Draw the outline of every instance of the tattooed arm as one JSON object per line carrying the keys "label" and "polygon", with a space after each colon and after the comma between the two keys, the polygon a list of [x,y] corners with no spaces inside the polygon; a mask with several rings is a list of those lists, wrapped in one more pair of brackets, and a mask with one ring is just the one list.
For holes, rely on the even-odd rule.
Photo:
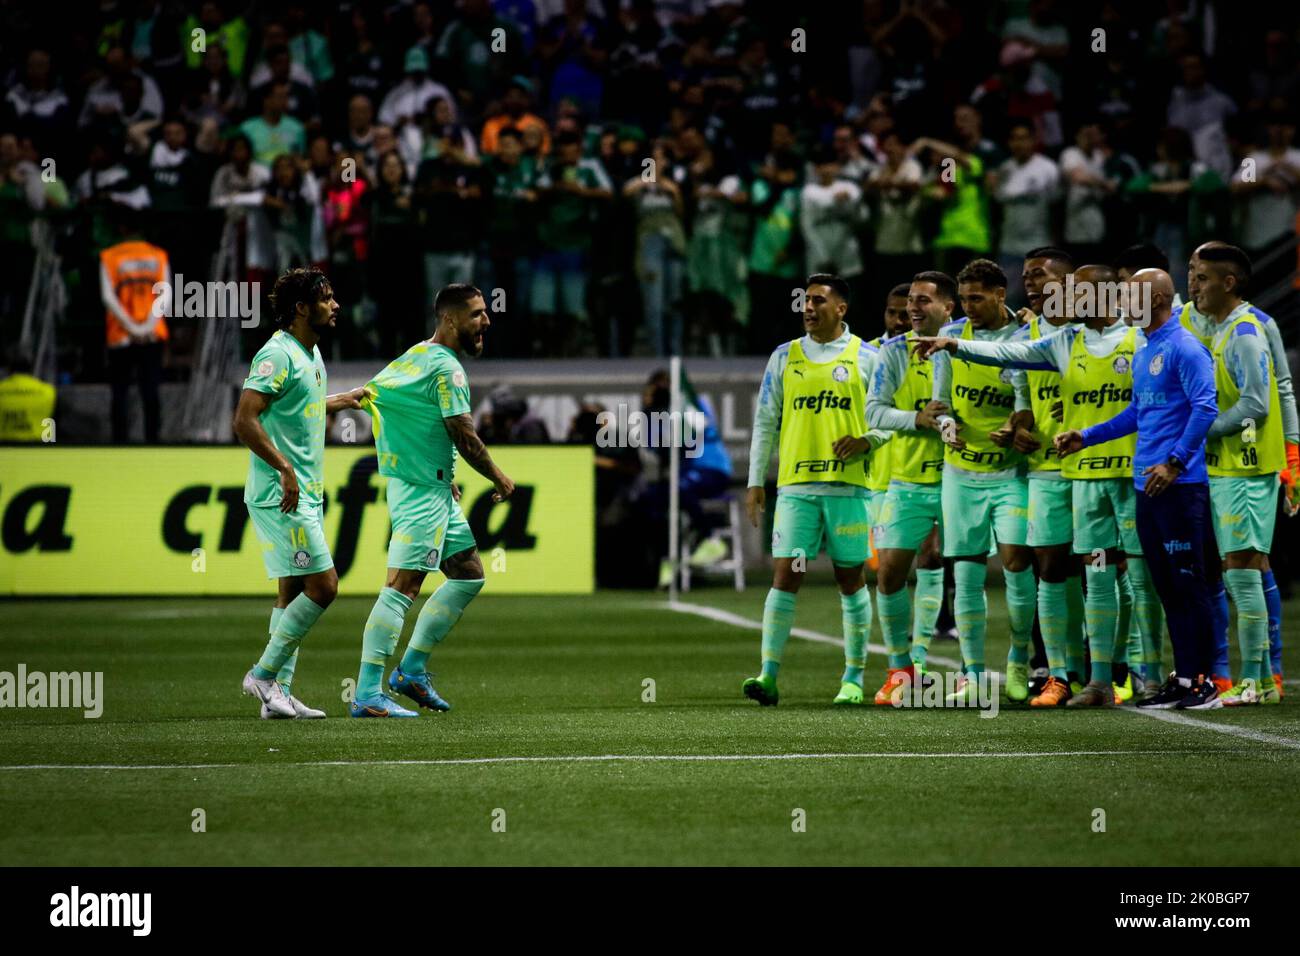
{"label": "tattooed arm", "polygon": [[495,488],[494,501],[503,501],[513,493],[515,483],[499,469],[493,461],[486,446],[475,430],[472,417],[468,412],[443,418],[444,425],[452,442],[465,461],[477,472],[490,480]]}

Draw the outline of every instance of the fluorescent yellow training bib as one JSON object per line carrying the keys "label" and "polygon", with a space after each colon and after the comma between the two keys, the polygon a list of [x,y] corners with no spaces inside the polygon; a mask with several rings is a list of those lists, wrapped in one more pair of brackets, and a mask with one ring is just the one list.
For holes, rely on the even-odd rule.
{"label": "fluorescent yellow training bib", "polygon": [[[1051,405],[1061,399],[1061,372],[1030,370],[1026,372],[1031,406],[1035,420],[1035,429],[1042,443],[1040,449],[1027,457],[1030,471],[1060,471],[1062,464],[1052,439],[1063,430],[1064,425],[1051,416]],[[1034,341],[1058,330],[1040,316],[1034,316],[1029,323],[1029,335]]]}
{"label": "fluorescent yellow training bib", "polygon": [[[891,440],[890,475],[892,480],[920,484],[937,484],[941,481],[944,456],[944,447],[938,433],[931,429],[910,432],[898,431]],[[912,349],[916,335],[915,331],[908,331],[903,344],[906,356],[906,367],[904,379],[894,393],[894,407],[911,413],[921,411],[931,400],[933,388],[933,364],[928,360],[917,359]]]}
{"label": "fluorescent yellow training bib", "polygon": [[[1137,328],[1130,328],[1112,353],[1102,357],[1093,356],[1085,347],[1083,330],[1076,335],[1071,347],[1069,364],[1062,378],[1065,429],[1080,431],[1108,420],[1123,411],[1132,401],[1132,367],[1136,344]],[[1074,479],[1131,478],[1136,433],[1087,448],[1064,459],[1062,471],[1063,476]]]}
{"label": "fluorescent yellow training bib", "polygon": [[835,358],[823,363],[813,363],[806,358],[798,339],[791,343],[783,378],[783,402],[779,446],[778,486],[810,482],[841,482],[868,487],[867,456],[860,456],[844,461],[834,456],[833,445],[840,437],[866,434],[865,392],[858,366],[861,338],[851,334],[848,344]]}
{"label": "fluorescent yellow training bib", "polygon": [[[1269,411],[1264,420],[1222,436],[1207,440],[1206,459],[1208,474],[1215,476],[1248,477],[1274,474],[1282,470],[1286,463],[1276,376],[1270,352],[1266,346],[1264,354],[1268,362],[1269,382]],[[1252,314],[1245,312],[1230,324],[1217,338],[1218,344],[1213,349],[1218,407],[1224,409],[1232,407],[1239,399],[1240,392],[1224,360],[1226,346],[1239,324],[1248,323],[1254,326],[1256,334],[1266,343],[1265,330]]]}
{"label": "fluorescent yellow training bib", "polygon": [[[951,394],[954,417],[964,426],[959,434],[967,446],[960,451],[946,446],[945,459],[948,463],[970,471],[993,472],[1005,470],[1022,462],[1025,457],[1011,448],[1001,448],[991,441],[988,434],[1003,426],[1015,407],[1015,393],[1012,370],[983,365],[953,357],[951,361],[952,377]],[[968,319],[960,337],[965,340],[973,340],[973,325]]]}

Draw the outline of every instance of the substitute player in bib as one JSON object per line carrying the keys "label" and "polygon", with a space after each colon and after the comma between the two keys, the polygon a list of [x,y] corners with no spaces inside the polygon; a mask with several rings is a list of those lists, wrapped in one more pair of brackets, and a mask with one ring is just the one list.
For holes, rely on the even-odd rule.
{"label": "substitute player in bib", "polygon": [[[1028,665],[1037,590],[1027,541],[1028,497],[1025,456],[1038,450],[1040,444],[1031,437],[1034,425],[1024,372],[975,364],[940,351],[934,355],[934,400],[952,409],[939,417],[940,433],[946,445],[942,489],[945,555],[954,559],[954,610],[966,673],[949,699],[977,703],[976,681],[985,669],[984,651],[987,610],[985,587],[989,541],[995,541],[1003,565],[1010,633],[1006,691],[1009,701],[1028,699]],[[1020,327],[1005,302],[1007,279],[1001,268],[988,259],[975,259],[957,277],[959,297],[966,317],[943,327],[940,336],[980,341],[1010,341]]]}
{"label": "substitute player in bib", "polygon": [[1208,431],[1206,458],[1215,535],[1224,566],[1223,579],[1237,609],[1237,629],[1242,665],[1241,680],[1218,698],[1224,706],[1280,703],[1280,697],[1269,658],[1269,625],[1262,573],[1267,569],[1277,509],[1277,475],[1286,465],[1278,383],[1264,325],[1242,296],[1251,276],[1251,261],[1241,249],[1217,243],[1198,249],[1189,278],[1197,310],[1217,323],[1211,343],[1219,412]]}
{"label": "substitute player in bib", "polygon": [[[1053,636],[1065,653],[1067,671],[1081,677],[1084,665],[1084,605],[1080,566],[1071,546],[1073,531],[1072,482],[1064,476],[1052,440],[1061,429],[1061,420],[1053,413],[1061,398],[1061,374],[1057,368],[1026,370],[1030,407],[1034,414],[1034,431],[1029,434],[1041,445],[1028,459],[1029,496],[1028,543],[1033,550],[1038,578],[1038,618],[1041,630],[1064,629]],[[1013,341],[1038,340],[1069,324],[1068,309],[1062,307],[1061,291],[1075,267],[1068,253],[1053,247],[1040,247],[1027,253],[1022,272],[1022,280],[1029,306],[1019,314],[1026,323],[1013,335]],[[1046,678],[1051,676],[1051,662],[1049,658],[1047,675],[1035,674],[1036,696],[1046,688]],[[1044,646],[1050,640],[1044,632]]]}
{"label": "substitute player in bib", "polygon": [[804,299],[804,337],[779,346],[769,358],[760,390],[751,447],[747,513],[756,528],[765,506],[765,475],[774,444],[778,442],[778,490],[772,540],[774,575],[763,612],[761,673],[741,684],[744,695],[766,706],[779,703],[777,680],[807,562],[817,556],[824,540],[840,591],[845,645],[845,668],[834,704],[863,704],[863,671],[872,610],[863,567],[870,554],[867,496],[867,464],[870,452],[885,436],[866,429],[865,400],[872,350],[843,321],[849,306],[849,287],[839,276],[816,274],[808,278]]}
{"label": "substitute player in bib", "polygon": [[471,285],[458,283],[444,287],[435,297],[436,331],[430,340],[417,344],[387,366],[367,386],[363,407],[371,413],[380,473],[388,479],[387,498],[392,529],[385,584],[366,622],[355,697],[351,710],[352,717],[416,717],[381,691],[384,664],[395,650],[407,614],[429,572],[441,569],[447,580],[424,602],[403,658],[388,676],[389,689],[434,712],[451,709],[433,686],[426,668],[432,651],[443,640],[484,585],[484,571],[471,530],[459,505],[453,474],[458,455],[494,485],[493,501],[504,501],[513,493],[514,483],[496,466],[474,427],[470,411],[470,387],[460,360],[461,354],[482,355],[484,332],[491,324],[481,291]]}
{"label": "substitute player in bib", "polygon": [[[1293,517],[1300,508],[1300,419],[1297,415],[1294,387],[1286,352],[1277,323],[1268,314],[1251,304],[1250,312],[1261,324],[1265,332],[1274,371],[1285,450],[1286,465],[1280,475],[1284,490],[1286,513]],[[1212,341],[1218,326],[1213,318],[1199,309],[1196,303],[1198,276],[1202,271],[1199,254],[1204,249],[1229,247],[1225,242],[1211,241],[1200,245],[1189,260],[1189,302],[1184,305],[1179,315],[1181,323],[1208,348],[1212,348]],[[1278,692],[1282,693],[1282,653],[1281,630],[1282,602],[1272,571],[1266,562],[1262,575],[1269,620],[1270,662]],[[1228,611],[1226,597],[1221,581],[1216,589],[1212,584],[1212,606],[1216,613],[1216,675],[1228,675]],[[1230,679],[1225,682],[1215,677],[1223,694],[1233,686]]]}
{"label": "substitute player in bib", "polygon": [[[943,558],[937,545],[942,541],[943,514],[940,489],[943,467],[943,446],[938,433],[938,415],[948,409],[933,402],[932,364],[913,357],[910,347],[918,335],[933,335],[950,320],[957,293],[955,281],[943,272],[918,272],[908,290],[908,312],[911,331],[882,343],[867,397],[868,425],[893,435],[888,444],[890,483],[875,527],[878,550],[877,608],[889,664],[885,681],[874,697],[875,704],[888,705],[903,697],[918,680],[924,680],[927,655],[943,598]],[[908,577],[914,557],[917,561],[915,604],[908,591]]]}
{"label": "substitute player in bib", "polygon": [[[1075,553],[1087,555],[1087,615],[1092,664],[1090,682],[1072,694],[1068,676],[1070,663],[1064,628],[1064,602],[1043,602],[1041,591],[1054,585],[1040,580],[1039,610],[1049,660],[1050,676],[1041,693],[1030,701],[1035,707],[1105,705],[1114,699],[1111,669],[1117,642],[1127,634],[1128,616],[1135,604],[1138,610],[1151,681],[1158,683],[1158,646],[1163,625],[1157,597],[1138,568],[1145,570],[1136,529],[1136,495],[1131,478],[1135,439],[1131,434],[1063,460],[1062,476],[1072,483],[1072,524],[1070,536]],[[918,344],[921,355],[943,349],[961,359],[1028,370],[1052,369],[1060,373],[1064,429],[1080,430],[1113,417],[1132,401],[1132,361],[1142,342],[1140,331],[1119,321],[1114,298],[1106,298],[1105,289],[1115,289],[1116,273],[1109,265],[1088,265],[1074,272],[1075,299],[1067,314],[1085,317],[1082,326],[1072,324],[1045,337],[999,343],[940,338]]]}
{"label": "substitute player in bib", "polygon": [[308,707],[292,694],[292,681],[302,640],[336,596],[338,580],[322,526],[323,466],[326,415],[345,408],[357,408],[363,391],[326,395],[326,371],[317,345],[322,329],[335,327],[339,307],[326,276],[315,269],[293,269],[278,278],[270,298],[278,329],[253,358],[233,421],[234,433],[251,451],[244,498],[269,577],[278,580],[278,597],[270,618],[270,638],[259,661],[245,676],[242,689],[260,700],[262,718],[324,718],[324,711]]}
{"label": "substitute player in bib", "polygon": [[[868,382],[873,377],[875,365],[879,355],[878,351],[884,341],[898,335],[905,334],[911,327],[908,311],[908,284],[899,284],[892,289],[887,297],[884,315],[884,333],[870,340],[866,344],[876,351],[872,353],[868,371]],[[868,459],[868,506],[870,522],[873,529],[879,525],[879,518],[890,480],[889,467],[891,459],[890,453],[878,445]],[[889,439],[885,437],[884,442],[888,443]]]}

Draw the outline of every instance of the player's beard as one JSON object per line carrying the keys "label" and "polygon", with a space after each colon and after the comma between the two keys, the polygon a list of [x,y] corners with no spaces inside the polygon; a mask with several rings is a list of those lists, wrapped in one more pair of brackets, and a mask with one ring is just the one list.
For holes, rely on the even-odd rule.
{"label": "player's beard", "polygon": [[477,337],[483,333],[466,332],[462,332],[460,338],[461,351],[476,358],[482,356],[484,345]]}

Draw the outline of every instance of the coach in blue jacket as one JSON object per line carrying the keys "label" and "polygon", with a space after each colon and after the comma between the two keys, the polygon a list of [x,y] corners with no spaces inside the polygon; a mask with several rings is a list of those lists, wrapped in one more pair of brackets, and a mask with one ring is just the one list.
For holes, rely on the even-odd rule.
{"label": "coach in blue jacket", "polygon": [[1208,709],[1218,706],[1216,689],[1210,677],[1213,654],[1212,619],[1204,556],[1211,525],[1205,452],[1206,433],[1218,413],[1213,361],[1207,349],[1170,315],[1175,291],[1169,274],[1157,269],[1144,269],[1131,277],[1130,302],[1142,305],[1128,309],[1126,320],[1145,329],[1145,345],[1133,359],[1133,400],[1124,411],[1105,422],[1086,429],[1062,432],[1055,439],[1059,455],[1073,454],[1089,446],[1137,432],[1133,471],[1137,491],[1136,528],[1150,572],[1166,613],[1176,667],[1163,688],[1136,706],[1160,709]]}

